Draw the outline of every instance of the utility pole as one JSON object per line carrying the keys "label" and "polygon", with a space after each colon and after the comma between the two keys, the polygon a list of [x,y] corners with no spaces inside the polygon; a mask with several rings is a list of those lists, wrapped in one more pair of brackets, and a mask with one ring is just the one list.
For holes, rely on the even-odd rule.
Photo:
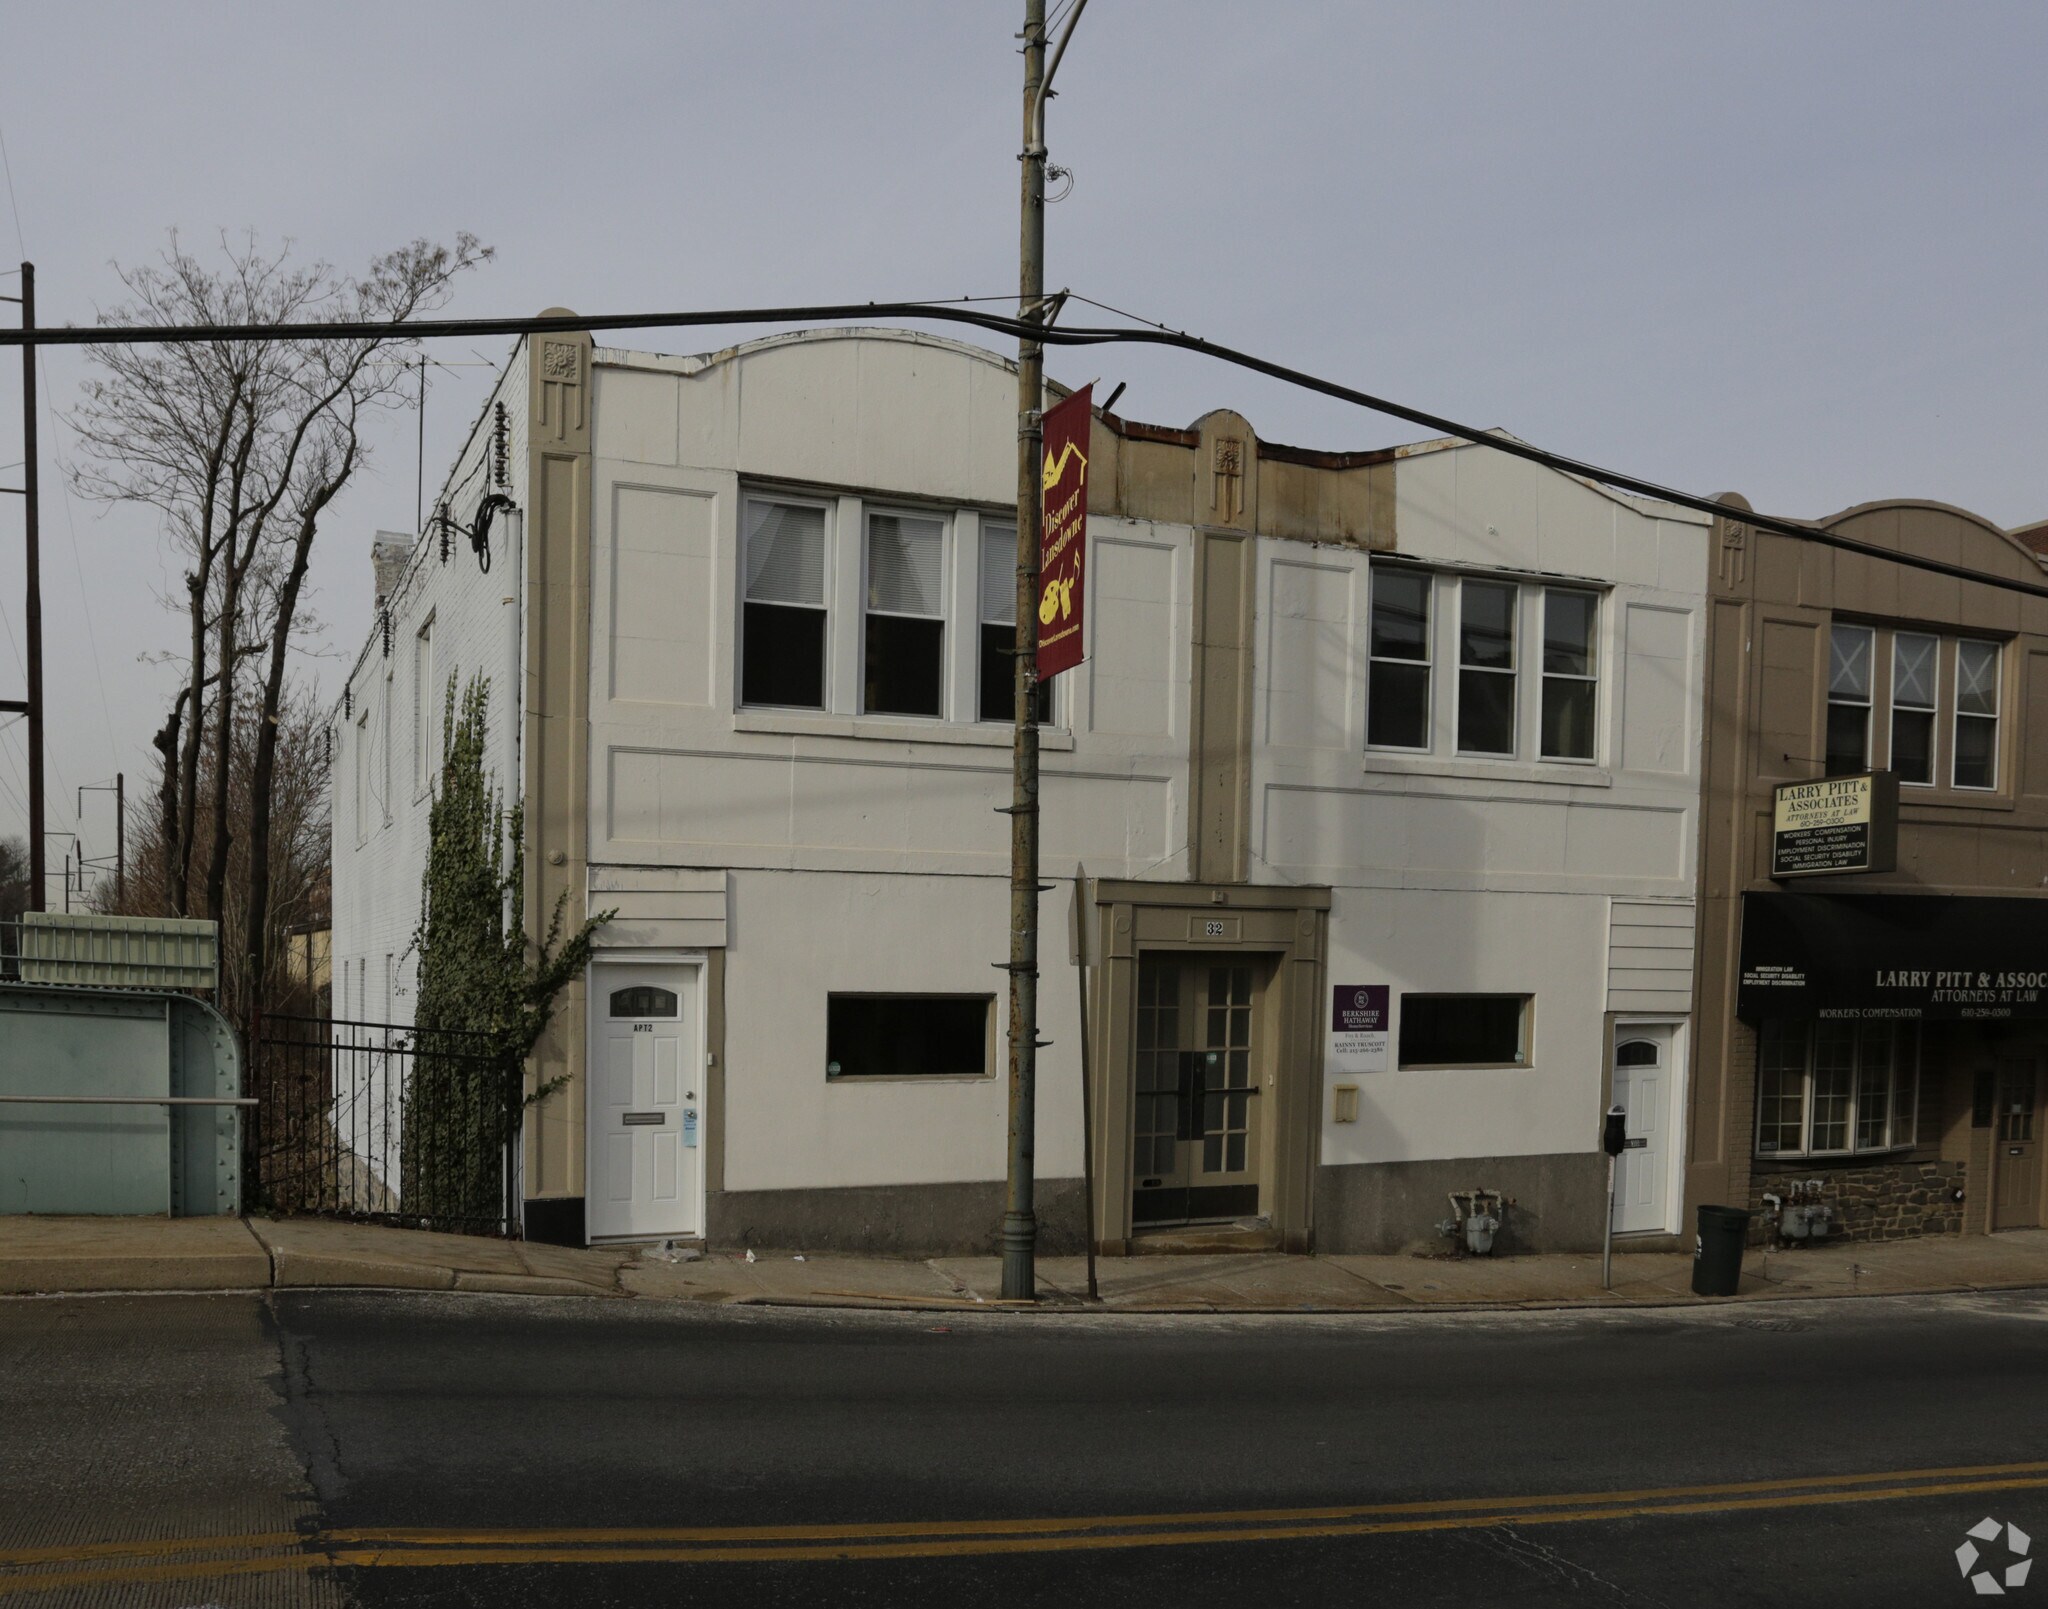
{"label": "utility pole", "polygon": [[[28,760],[30,881],[28,910],[39,912],[47,910],[45,832],[42,653],[39,541],[39,483],[35,346],[22,343],[24,416],[23,421],[23,481],[20,487],[0,488],[24,498],[25,568],[25,697],[21,700],[0,700],[0,712],[26,716]],[[21,326],[25,333],[35,328],[33,263],[20,264],[21,296],[2,300],[17,301],[21,308]]]}
{"label": "utility pole", "polygon": [[[1008,1177],[1002,1232],[1002,1294],[1005,1300],[1036,1300],[1035,1127],[1040,836],[1039,825],[1039,736],[1035,717],[1042,520],[1043,344],[1027,336],[1019,341],[1019,393],[1013,763],[1010,926],[1008,1071],[1009,1075]],[[1024,149],[1020,157],[1021,187],[1019,319],[1034,324],[1044,320],[1044,193],[1047,152],[1043,137],[1044,105],[1061,56],[1088,0],[1074,0],[1073,12],[1047,67],[1044,0],[1026,0],[1024,31]]]}
{"label": "utility pole", "polygon": [[[125,773],[118,772],[114,784],[82,784],[77,791],[77,813],[81,823],[83,818],[83,793],[87,791],[113,791],[116,795],[116,904],[125,904]],[[84,859],[81,853],[81,889]]]}

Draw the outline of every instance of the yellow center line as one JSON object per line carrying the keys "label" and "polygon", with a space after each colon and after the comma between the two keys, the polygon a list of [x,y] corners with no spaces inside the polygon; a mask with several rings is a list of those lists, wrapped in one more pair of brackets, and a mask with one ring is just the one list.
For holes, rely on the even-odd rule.
{"label": "yellow center line", "polygon": [[[336,1567],[397,1568],[506,1565],[739,1563],[957,1557],[1424,1533],[1513,1525],[1568,1524],[2048,1489],[2048,1461],[2033,1462],[1583,1493],[1467,1498],[1362,1506],[1004,1520],[697,1528],[504,1530],[402,1528],[328,1531],[304,1538],[288,1533],[112,1542],[0,1551],[0,1597],[116,1583],[156,1583]],[[272,1550],[265,1557],[165,1559],[164,1554]],[[88,1567],[28,1572],[20,1567],[50,1562]]]}

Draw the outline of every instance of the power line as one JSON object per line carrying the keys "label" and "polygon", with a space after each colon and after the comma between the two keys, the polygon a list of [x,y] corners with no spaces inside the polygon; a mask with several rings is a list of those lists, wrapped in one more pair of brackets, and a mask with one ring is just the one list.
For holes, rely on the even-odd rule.
{"label": "power line", "polygon": [[470,319],[430,318],[393,323],[372,321],[216,326],[43,326],[31,331],[0,328],[0,345],[176,344],[281,339],[445,338],[495,334],[532,335],[733,325],[855,322],[883,317],[955,323],[1052,346],[1153,345],[1185,350],[1568,474],[1780,535],[2022,595],[2048,598],[2048,585],[1995,576],[1957,564],[1859,541],[1809,522],[1744,509],[1544,449],[1229,347],[1163,327],[1063,327],[953,303],[880,302],[674,312]]}
{"label": "power line", "polygon": [[[4,129],[0,129],[0,171],[4,171],[10,205],[22,259],[27,259],[28,255],[21,223],[13,179],[4,136]],[[8,272],[18,273],[19,269]]]}

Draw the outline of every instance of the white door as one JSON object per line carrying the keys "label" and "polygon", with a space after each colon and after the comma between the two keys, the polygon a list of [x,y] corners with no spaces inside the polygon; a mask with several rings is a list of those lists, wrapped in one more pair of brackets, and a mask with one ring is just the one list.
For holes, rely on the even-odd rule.
{"label": "white door", "polygon": [[696,969],[683,965],[643,965],[593,967],[591,992],[593,1035],[589,1105],[588,1233],[591,1239],[696,1236],[702,1231],[701,1150],[699,1144],[702,1081]]}
{"label": "white door", "polygon": [[1677,1028],[1670,1024],[1618,1024],[1614,1031],[1612,1062],[1612,1100],[1627,1111],[1625,1148],[1616,1163],[1614,1232],[1668,1231],[1670,1168]]}

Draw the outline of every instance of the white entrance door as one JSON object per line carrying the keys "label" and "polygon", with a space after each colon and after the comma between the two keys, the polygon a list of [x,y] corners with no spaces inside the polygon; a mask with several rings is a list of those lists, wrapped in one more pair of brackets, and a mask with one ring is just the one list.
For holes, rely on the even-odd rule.
{"label": "white entrance door", "polygon": [[588,1115],[589,1139],[588,1233],[591,1239],[695,1236],[702,1230],[702,1152],[699,1145],[702,1079],[696,969],[688,966],[639,964],[593,967],[591,992],[593,1037]]}
{"label": "white entrance door", "polygon": [[1614,1029],[1612,1060],[1612,1100],[1626,1110],[1626,1147],[1617,1162],[1613,1228],[1616,1232],[1669,1231],[1669,1192],[1676,1069],[1674,1065],[1677,1028],[1673,1024],[1621,1024]]}

